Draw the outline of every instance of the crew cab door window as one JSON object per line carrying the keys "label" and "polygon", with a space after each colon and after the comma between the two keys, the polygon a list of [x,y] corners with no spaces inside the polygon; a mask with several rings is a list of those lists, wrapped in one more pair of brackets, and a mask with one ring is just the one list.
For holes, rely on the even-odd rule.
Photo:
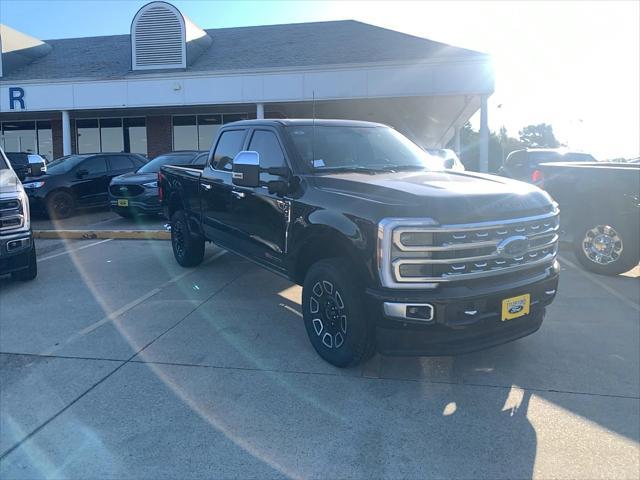
{"label": "crew cab door window", "polygon": [[[285,157],[277,137],[274,132],[263,130],[256,130],[253,134],[249,145],[248,150],[258,152],[260,156],[260,166],[263,168],[278,167],[286,166]],[[261,172],[260,177],[261,181],[268,181],[278,179],[278,177]]]}
{"label": "crew cab door window", "polygon": [[214,168],[219,170],[232,171],[233,158],[242,150],[245,136],[245,130],[227,130],[222,133],[217,143],[214,155]]}

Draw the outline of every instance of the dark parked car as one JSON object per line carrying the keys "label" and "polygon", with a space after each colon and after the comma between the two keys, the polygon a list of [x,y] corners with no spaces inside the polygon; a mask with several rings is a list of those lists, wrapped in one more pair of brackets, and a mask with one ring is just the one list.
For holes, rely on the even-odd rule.
{"label": "dark parked car", "polygon": [[503,166],[499,169],[498,174],[507,177],[536,184],[540,181],[540,170],[538,167],[540,163],[563,162],[595,162],[596,160],[593,156],[587,153],[574,152],[563,149],[549,149],[533,148],[513,151],[506,158]]}
{"label": "dark parked car", "polygon": [[376,350],[388,354],[421,355],[448,355],[486,348],[531,334],[541,327],[546,309],[556,295],[559,271],[557,252],[558,208],[547,193],[534,186],[495,176],[441,169],[443,163],[388,126],[366,122],[321,120],[253,120],[226,124],[220,129],[210,162],[203,168],[163,166],[159,178],[160,198],[170,220],[173,251],[178,264],[189,268],[203,261],[205,242],[209,240],[303,286],[301,309],[309,340],[322,358],[341,368],[363,361]]}
{"label": "dark parked car", "polygon": [[44,158],[37,154],[22,152],[5,152],[6,156],[11,163],[12,167],[16,173],[16,174],[21,180],[28,176],[38,176],[47,171],[47,163]]}
{"label": "dark parked car", "polygon": [[145,164],[145,158],[137,154],[125,153],[99,153],[71,155],[55,160],[49,164],[46,174],[36,177],[28,177],[22,182],[29,197],[32,210],[43,212],[55,218],[65,218],[71,216],[77,207],[96,207],[109,205],[108,192],[109,183],[113,177],[136,170]]}
{"label": "dark parked car", "polygon": [[112,179],[109,189],[109,197],[111,209],[120,215],[128,218],[135,214],[157,214],[162,211],[158,197],[158,189],[157,178],[160,167],[164,165],[194,166],[204,167],[209,152],[191,151],[177,151],[158,156],[134,172],[121,175]]}
{"label": "dark parked car", "polygon": [[596,273],[614,275],[625,272],[637,265],[640,260],[640,165],[631,163],[616,163],[593,162],[589,163],[548,163],[539,165],[541,186],[559,203],[561,211],[561,229],[573,244],[575,255],[585,268]]}

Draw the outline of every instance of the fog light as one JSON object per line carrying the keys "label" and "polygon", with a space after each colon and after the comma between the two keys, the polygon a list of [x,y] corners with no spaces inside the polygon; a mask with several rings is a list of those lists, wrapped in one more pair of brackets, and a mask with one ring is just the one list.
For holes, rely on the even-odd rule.
{"label": "fog light", "polygon": [[429,305],[407,305],[406,310],[405,316],[410,319],[427,320],[431,320],[433,315],[433,308]]}

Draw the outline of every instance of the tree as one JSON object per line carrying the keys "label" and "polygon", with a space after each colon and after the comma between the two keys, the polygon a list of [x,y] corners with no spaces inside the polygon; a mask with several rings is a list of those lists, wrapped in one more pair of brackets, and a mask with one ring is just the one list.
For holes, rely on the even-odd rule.
{"label": "tree", "polygon": [[555,137],[553,132],[553,128],[550,124],[543,123],[536,125],[529,125],[523,128],[523,130],[519,131],[520,140],[524,145],[525,147],[534,148],[555,148],[561,146],[561,145]]}

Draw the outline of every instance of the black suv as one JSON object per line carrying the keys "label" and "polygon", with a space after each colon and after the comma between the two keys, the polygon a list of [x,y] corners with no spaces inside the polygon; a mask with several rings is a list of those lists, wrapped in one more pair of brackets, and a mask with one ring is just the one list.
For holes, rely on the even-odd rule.
{"label": "black suv", "polygon": [[32,210],[43,212],[55,218],[65,218],[71,216],[77,207],[103,207],[109,205],[108,192],[109,183],[113,177],[136,170],[145,164],[145,159],[142,155],[127,153],[99,153],[95,154],[82,154],[66,156],[49,163],[46,174],[36,177],[28,177],[22,181],[29,198]]}
{"label": "black suv", "polygon": [[527,182],[537,184],[541,181],[541,173],[538,167],[540,163],[563,162],[593,162],[597,160],[591,155],[587,153],[574,152],[563,149],[553,149],[533,148],[513,151],[508,155],[498,173],[500,175]]}
{"label": "black suv", "polygon": [[158,196],[157,176],[162,165],[193,166],[204,167],[209,153],[193,150],[172,152],[160,155],[150,161],[134,172],[130,172],[113,178],[110,184],[109,191],[110,206],[113,211],[126,218],[137,214],[154,215],[162,212]]}

